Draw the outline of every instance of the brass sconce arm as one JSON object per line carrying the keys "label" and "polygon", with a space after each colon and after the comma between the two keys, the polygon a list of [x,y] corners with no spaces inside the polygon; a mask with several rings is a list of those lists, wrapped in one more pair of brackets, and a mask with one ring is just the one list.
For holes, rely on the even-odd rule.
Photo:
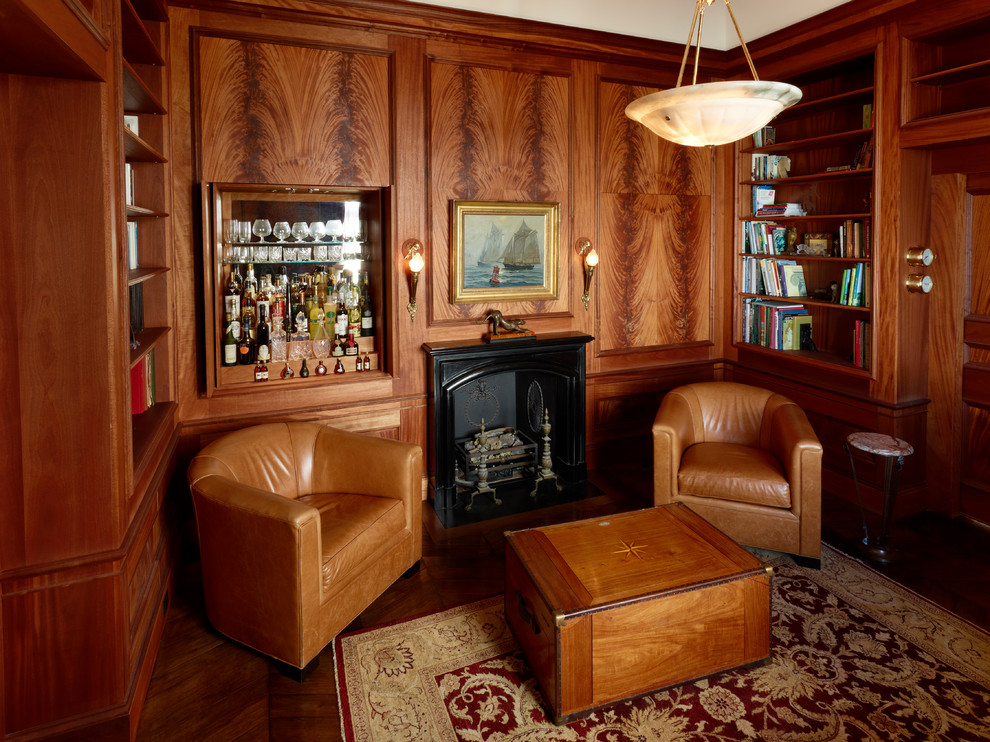
{"label": "brass sconce arm", "polygon": [[403,246],[403,259],[407,261],[411,275],[410,296],[410,300],[406,307],[412,322],[414,320],[417,309],[416,294],[421,271],[425,268],[425,263],[422,244],[416,240],[409,240]]}
{"label": "brass sconce arm", "polygon": [[581,298],[587,312],[590,299],[590,284],[596,268],[599,262],[599,257],[597,252],[593,247],[590,240],[586,238],[583,238],[578,241],[578,254],[582,256],[582,264],[584,275],[584,292]]}

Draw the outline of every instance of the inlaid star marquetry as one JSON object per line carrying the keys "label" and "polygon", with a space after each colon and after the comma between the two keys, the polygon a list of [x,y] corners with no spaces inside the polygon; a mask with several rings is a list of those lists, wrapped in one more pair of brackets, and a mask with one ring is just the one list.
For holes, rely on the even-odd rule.
{"label": "inlaid star marquetry", "polygon": [[644,559],[644,556],[640,552],[646,548],[641,545],[636,545],[634,541],[628,543],[620,539],[620,543],[622,544],[622,548],[612,553],[615,554],[622,554],[626,556],[632,556],[639,559]]}

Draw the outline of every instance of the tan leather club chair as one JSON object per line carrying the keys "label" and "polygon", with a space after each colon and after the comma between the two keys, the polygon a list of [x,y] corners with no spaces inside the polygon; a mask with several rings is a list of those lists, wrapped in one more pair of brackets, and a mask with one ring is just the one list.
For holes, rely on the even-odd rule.
{"label": "tan leather club chair", "polygon": [[804,563],[819,564],[821,534],[821,446],[803,411],[788,398],[764,389],[731,382],[705,382],[674,388],[664,397],[653,426],[654,454],[654,499],[656,506],[681,501],[740,544],[787,552],[803,558]]}
{"label": "tan leather club chair", "polygon": [[193,459],[188,470],[199,539],[207,616],[219,632],[275,659],[283,672],[301,679],[317,664],[320,651],[404,572],[418,565],[421,555],[421,503],[422,451],[419,446],[344,431],[314,423],[298,422],[260,425],[232,432],[208,445]]}

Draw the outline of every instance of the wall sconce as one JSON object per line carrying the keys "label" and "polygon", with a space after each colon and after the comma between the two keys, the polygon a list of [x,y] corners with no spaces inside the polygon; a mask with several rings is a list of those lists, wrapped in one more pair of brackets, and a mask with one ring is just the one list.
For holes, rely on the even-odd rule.
{"label": "wall sconce", "polygon": [[584,292],[581,298],[587,311],[590,298],[589,292],[591,280],[599,260],[598,254],[591,244],[590,239],[583,238],[578,241],[578,252],[583,257],[584,285]]}
{"label": "wall sconce", "polygon": [[411,273],[410,301],[407,305],[407,310],[410,315],[411,321],[414,321],[417,308],[416,298],[419,276],[425,265],[422,246],[420,242],[415,240],[408,240],[403,247],[403,259],[407,260],[409,269]]}

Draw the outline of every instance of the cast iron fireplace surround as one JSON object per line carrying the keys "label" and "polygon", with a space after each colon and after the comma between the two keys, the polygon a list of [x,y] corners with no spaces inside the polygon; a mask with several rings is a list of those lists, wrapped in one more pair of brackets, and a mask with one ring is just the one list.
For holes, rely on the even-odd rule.
{"label": "cast iron fireplace surround", "polygon": [[459,341],[428,343],[423,346],[429,357],[429,465],[436,514],[445,527],[453,526],[455,511],[465,508],[463,486],[460,501],[454,475],[458,464],[457,443],[476,434],[483,418],[486,430],[506,426],[512,427],[534,440],[539,440],[544,411],[549,413],[552,459],[557,482],[541,485],[549,492],[558,484],[564,487],[583,483],[588,475],[585,456],[585,345],[594,338],[580,333],[564,332],[543,334],[530,338],[467,342]]}

